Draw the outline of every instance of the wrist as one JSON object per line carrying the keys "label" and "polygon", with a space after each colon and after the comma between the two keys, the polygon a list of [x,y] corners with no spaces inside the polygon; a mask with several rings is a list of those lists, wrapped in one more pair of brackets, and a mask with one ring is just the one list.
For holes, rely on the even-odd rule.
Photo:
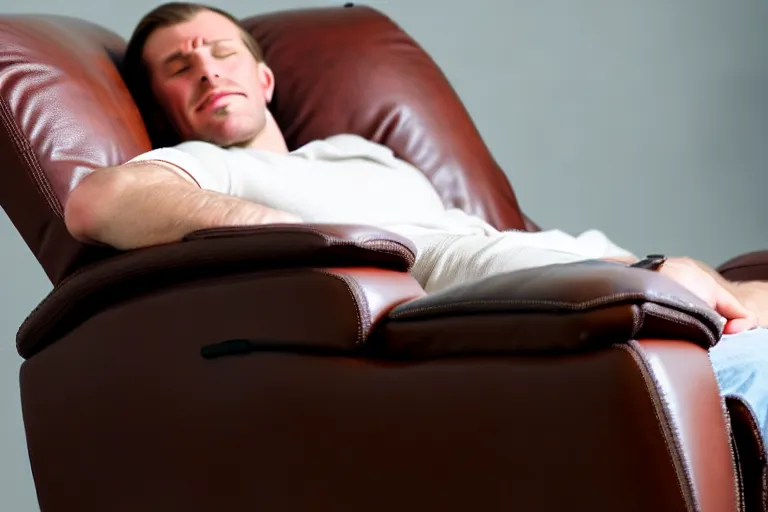
{"label": "wrist", "polygon": [[276,210],[262,205],[235,198],[227,198],[228,202],[227,206],[220,219],[221,227],[259,225],[273,223],[273,219],[276,215]]}
{"label": "wrist", "polygon": [[655,271],[659,270],[667,260],[667,256],[660,254],[650,254],[644,258],[637,261],[631,264],[630,263],[630,267],[639,268]]}

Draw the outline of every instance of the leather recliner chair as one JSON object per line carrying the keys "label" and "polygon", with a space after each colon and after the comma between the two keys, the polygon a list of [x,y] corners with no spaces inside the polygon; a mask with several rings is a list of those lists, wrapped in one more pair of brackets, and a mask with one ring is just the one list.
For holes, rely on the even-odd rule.
{"label": "leather recliner chair", "polygon": [[[23,414],[33,475],[42,511],[295,510],[593,510],[758,510],[763,507],[764,451],[748,406],[719,394],[706,351],[721,335],[715,316],[696,298],[656,273],[595,262],[552,266],[497,277],[427,296],[407,272],[414,256],[410,241],[367,226],[285,225],[208,230],[191,233],[178,243],[126,252],[76,242],[65,229],[62,212],[71,188],[92,169],[119,164],[153,147],[147,129],[118,71],[125,40],[85,20],[53,16],[0,16],[0,153],[2,160],[0,203],[55,286],[17,332]],[[539,229],[522,214],[512,188],[484,144],[456,94],[430,57],[390,19],[370,7],[351,6],[278,12],[243,20],[261,44],[278,80],[272,110],[291,148],[336,133],[356,133],[384,144],[425,172],[445,201],[505,229]],[[744,278],[765,270],[762,253],[735,259],[722,269]]]}

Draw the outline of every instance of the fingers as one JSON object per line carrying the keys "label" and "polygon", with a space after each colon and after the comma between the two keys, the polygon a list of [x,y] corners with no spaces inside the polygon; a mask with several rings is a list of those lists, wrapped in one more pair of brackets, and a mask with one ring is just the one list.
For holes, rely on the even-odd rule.
{"label": "fingers", "polygon": [[753,312],[748,309],[729,292],[718,284],[716,284],[717,288],[715,299],[714,309],[729,321],[725,325],[725,334],[733,334],[757,327],[757,319]]}
{"label": "fingers", "polygon": [[660,271],[678,282],[702,299],[713,309],[725,319],[724,334],[733,334],[758,327],[758,320],[756,314],[748,308],[714,277],[699,266],[685,258],[676,258],[667,261]]}
{"label": "fingers", "polygon": [[723,334],[729,335],[732,334],[736,334],[756,328],[757,326],[756,322],[746,318],[742,318],[740,319],[730,320],[726,322],[723,332]]}
{"label": "fingers", "polygon": [[728,319],[742,318],[750,316],[751,312],[745,307],[728,291],[726,289],[715,283],[716,289],[715,302],[715,309],[722,315]]}

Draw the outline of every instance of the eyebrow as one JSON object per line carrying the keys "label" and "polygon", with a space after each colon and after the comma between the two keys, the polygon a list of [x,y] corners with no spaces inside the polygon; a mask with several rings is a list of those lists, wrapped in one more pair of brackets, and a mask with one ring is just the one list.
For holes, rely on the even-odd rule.
{"label": "eyebrow", "polygon": [[[173,62],[185,58],[189,53],[179,50],[164,59],[161,65],[162,67],[166,67]],[[205,42],[202,46],[213,46],[223,42],[229,42],[234,40],[232,39],[218,39]]]}

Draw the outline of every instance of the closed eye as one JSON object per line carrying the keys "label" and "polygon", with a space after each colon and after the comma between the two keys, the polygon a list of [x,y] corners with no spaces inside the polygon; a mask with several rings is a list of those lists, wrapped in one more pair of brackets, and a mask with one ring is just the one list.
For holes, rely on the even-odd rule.
{"label": "closed eye", "polygon": [[186,71],[191,67],[187,65],[185,65],[177,69],[172,72],[172,76],[175,76],[180,75]]}

